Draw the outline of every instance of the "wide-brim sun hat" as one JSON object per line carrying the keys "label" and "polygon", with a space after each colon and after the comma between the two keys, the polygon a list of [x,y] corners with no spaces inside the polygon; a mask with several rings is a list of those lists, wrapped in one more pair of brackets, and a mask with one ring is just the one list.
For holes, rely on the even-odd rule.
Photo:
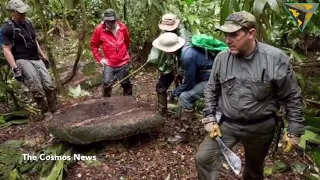
{"label": "wide-brim sun hat", "polygon": [[159,29],[163,30],[164,31],[174,31],[179,26],[180,20],[177,15],[171,14],[166,14],[164,15],[163,15],[158,25]]}
{"label": "wide-brim sun hat", "polygon": [[185,40],[182,38],[178,36],[175,33],[167,32],[160,35],[160,36],[153,41],[152,45],[156,48],[162,50],[160,51],[169,52],[174,52],[178,50],[183,47],[184,43],[185,45]]}

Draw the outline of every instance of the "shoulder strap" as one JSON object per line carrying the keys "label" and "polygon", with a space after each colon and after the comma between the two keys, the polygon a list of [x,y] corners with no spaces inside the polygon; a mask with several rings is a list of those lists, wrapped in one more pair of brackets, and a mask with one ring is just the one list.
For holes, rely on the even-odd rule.
{"label": "shoulder strap", "polygon": [[10,20],[7,20],[7,23],[12,27],[13,31],[13,41],[15,38],[15,27],[14,23]]}

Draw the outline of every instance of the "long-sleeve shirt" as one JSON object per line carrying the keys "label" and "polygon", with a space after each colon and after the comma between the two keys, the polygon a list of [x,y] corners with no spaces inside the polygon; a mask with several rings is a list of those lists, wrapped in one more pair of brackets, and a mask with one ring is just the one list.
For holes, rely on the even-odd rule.
{"label": "long-sleeve shirt", "polygon": [[182,67],[184,72],[183,83],[175,89],[172,93],[173,96],[179,96],[182,92],[190,90],[197,84],[204,81],[208,81],[214,60],[212,56],[210,55],[206,57],[206,54],[204,50],[198,49],[194,47],[186,47],[182,54],[180,58],[181,67]]}
{"label": "long-sleeve shirt", "polygon": [[302,135],[304,131],[302,112],[302,98],[301,91],[294,73],[289,57],[279,49],[257,41],[257,45],[255,51],[247,57],[234,56],[227,50],[220,52],[217,56],[214,63],[211,75],[204,92],[205,100],[204,116],[214,116],[218,105],[223,114],[230,118],[241,120],[241,119],[254,120],[261,119],[269,115],[277,113],[280,107],[280,103],[285,105],[288,121],[289,121],[288,132],[297,135]]}
{"label": "long-sleeve shirt", "polygon": [[[130,58],[128,51],[128,50],[130,43],[130,39],[129,32],[127,28],[124,24],[119,21],[117,21],[118,29],[116,32],[112,32],[106,29],[105,24],[103,23],[99,24],[95,29],[90,42],[90,45],[92,53],[97,62],[101,62],[102,58],[106,58],[108,61],[108,65],[112,67],[119,67],[124,65],[128,63]],[[103,57],[99,50],[100,46],[102,47],[103,53]]]}

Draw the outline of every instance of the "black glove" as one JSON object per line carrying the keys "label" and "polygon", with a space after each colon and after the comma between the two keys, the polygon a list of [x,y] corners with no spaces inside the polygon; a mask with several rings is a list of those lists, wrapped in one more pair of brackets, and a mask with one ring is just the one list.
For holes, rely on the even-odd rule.
{"label": "black glove", "polygon": [[45,59],[42,59],[42,60],[44,63],[46,68],[49,69],[50,68],[50,64],[49,60]]}
{"label": "black glove", "polygon": [[15,68],[13,68],[13,70],[14,76],[17,81],[23,82],[23,77],[21,71],[21,69],[17,67]]}

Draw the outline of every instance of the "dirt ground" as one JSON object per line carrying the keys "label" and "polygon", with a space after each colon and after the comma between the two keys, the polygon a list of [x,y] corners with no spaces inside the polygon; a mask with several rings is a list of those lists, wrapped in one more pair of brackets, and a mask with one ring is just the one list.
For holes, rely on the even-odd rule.
{"label": "dirt ground", "polygon": [[[176,119],[171,117],[166,120],[165,126],[156,132],[147,134],[142,134],[128,138],[126,143],[118,141],[110,142],[102,142],[97,145],[91,146],[83,146],[77,148],[88,150],[96,148],[98,151],[98,161],[101,163],[90,164],[80,161],[68,168],[65,179],[72,180],[120,180],[139,180],[143,179],[152,180],[170,180],[193,180],[197,179],[197,173],[194,160],[194,156],[200,143],[203,139],[205,134],[204,130],[199,122],[194,122],[193,129],[190,142],[185,144],[171,145],[166,142],[166,138],[174,134],[178,124]],[[47,129],[47,121],[41,122],[32,122],[17,126],[12,126],[0,130],[0,143],[10,139],[28,139],[34,141],[35,147],[44,143],[60,141],[49,136]],[[148,103],[152,108],[156,108],[156,100],[155,85],[157,81],[157,74],[155,69],[149,68],[135,76],[134,81],[134,96],[140,101]],[[295,153],[284,155],[280,154],[274,159],[269,155],[266,160],[266,165],[271,166],[275,161],[280,160],[289,164],[298,161],[306,164],[311,162]],[[270,179],[292,180],[305,179],[304,177],[292,171],[284,173],[273,174],[265,179]],[[224,161],[224,165],[221,169],[221,179],[226,180],[235,180],[240,178],[235,176],[231,169],[228,166]],[[241,156],[243,168],[245,163],[244,158],[244,152],[240,144],[232,150]],[[96,87],[92,89],[93,98],[101,96],[101,87]],[[114,89],[114,94],[122,90],[118,87]],[[71,105],[71,101],[67,104]]]}

